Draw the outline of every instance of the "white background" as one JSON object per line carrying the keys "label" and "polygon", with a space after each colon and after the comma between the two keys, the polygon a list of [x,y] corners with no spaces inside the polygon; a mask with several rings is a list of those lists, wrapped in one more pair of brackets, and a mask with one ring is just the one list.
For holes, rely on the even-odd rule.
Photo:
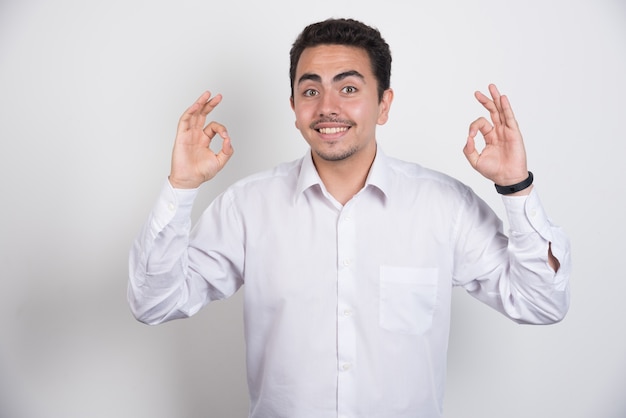
{"label": "white background", "polygon": [[396,96],[389,123],[379,130],[379,142],[386,152],[451,174],[470,185],[502,215],[502,205],[492,185],[469,167],[461,152],[469,123],[485,113],[472,95],[494,81],[510,98],[524,135],[538,190],[551,217],[569,233],[573,245],[572,307],[566,319],[558,325],[538,327],[516,325],[460,291],[455,291],[445,418],[623,418],[626,414],[626,276],[624,269],[626,155],[626,5],[623,0],[437,1],[322,0],[301,3],[278,1],[0,0],[0,410],[2,418],[245,417],[247,409],[240,295],[211,305],[193,318],[150,328],[133,320],[125,302],[128,250],[168,173],[170,153],[178,117],[206,88],[225,97],[212,117],[228,126],[237,153],[219,177],[203,187],[194,216],[220,191],[240,177],[301,156],[305,149],[289,107],[288,50],[304,25],[330,17],[354,17],[379,28],[393,52],[392,86]]}

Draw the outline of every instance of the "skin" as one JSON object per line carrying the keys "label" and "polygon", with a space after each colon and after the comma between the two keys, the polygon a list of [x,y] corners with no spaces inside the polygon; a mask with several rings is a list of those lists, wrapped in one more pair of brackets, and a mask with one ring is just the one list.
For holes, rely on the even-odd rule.
{"label": "skin", "polygon": [[390,89],[384,92],[382,100],[378,102],[377,81],[371,69],[369,57],[363,49],[338,45],[323,45],[303,50],[296,71],[294,94],[290,101],[296,118],[295,124],[311,148],[313,160],[319,174],[327,189],[343,205],[364,186],[366,177],[376,154],[376,126],[386,123],[394,92]]}
{"label": "skin", "polygon": [[[174,188],[187,189],[197,188],[203,183],[213,178],[226,164],[234,152],[226,127],[216,122],[211,122],[205,126],[207,115],[222,101],[222,95],[212,96],[208,90],[199,97],[195,103],[188,108],[179,120],[172,156],[171,167],[169,181]],[[216,154],[209,147],[214,136],[219,134],[223,141],[221,150]]]}
{"label": "skin", "polygon": [[[491,124],[486,118],[481,117],[471,123],[466,144],[463,151],[473,168],[487,178],[500,185],[510,185],[518,183],[524,180],[528,177],[526,154],[521,133],[509,101],[507,97],[500,94],[495,85],[491,84],[489,88],[491,99],[480,92],[475,93],[476,99],[489,111],[491,118]],[[485,146],[481,152],[475,148],[475,137],[479,131],[485,140]],[[513,195],[527,195],[532,190],[532,186],[520,192]]]}
{"label": "skin", "polygon": [[[392,89],[385,90],[382,100],[378,100],[377,81],[372,72],[369,57],[365,51],[359,48],[340,45],[321,45],[304,50],[297,65],[293,97],[289,100],[295,115],[295,125],[310,146],[314,164],[329,193],[343,205],[363,187],[376,153],[376,127],[387,122],[393,97]],[[490,97],[480,92],[475,93],[476,100],[489,112],[490,118],[480,117],[471,123],[463,152],[473,168],[489,180],[504,186],[520,182],[528,177],[527,160],[522,135],[507,97],[499,92],[494,84],[488,86]],[[216,122],[206,123],[207,116],[223,100],[221,95],[212,96],[207,90],[184,112],[179,121],[173,152],[169,180],[174,188],[196,188],[216,175],[227,163],[234,151],[226,127]],[[222,147],[216,154],[208,147],[216,134],[223,139]],[[486,143],[481,151],[476,148],[475,139],[479,132]],[[549,262],[554,271],[558,270],[559,264],[549,248]],[[532,186],[513,195],[528,195]]]}

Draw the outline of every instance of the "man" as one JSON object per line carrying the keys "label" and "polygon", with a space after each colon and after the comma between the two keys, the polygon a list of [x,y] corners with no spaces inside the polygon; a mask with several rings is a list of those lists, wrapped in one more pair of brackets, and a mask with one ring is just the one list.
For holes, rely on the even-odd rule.
{"label": "man", "polygon": [[[207,116],[222,99],[206,92],[180,117],[169,178],[155,207],[130,252],[129,302],[136,319],[152,324],[193,315],[210,301],[229,297],[242,287],[244,294],[246,348],[251,417],[421,417],[441,417],[452,286],[463,286],[469,293],[519,323],[549,324],[562,319],[568,308],[569,243],[565,235],[548,221],[532,184],[521,135],[508,100],[491,84],[489,97],[476,92],[477,100],[490,112],[491,122],[481,117],[471,124],[464,152],[472,167],[499,186],[511,227],[510,238],[503,234],[500,219],[467,187],[446,175],[386,156],[376,143],[376,126],[386,123],[394,94],[389,83],[391,63],[389,48],[377,30],[353,20],[333,19],[307,26],[291,49],[291,104],[298,128],[311,149],[304,157],[242,180],[227,189],[208,207],[190,234],[190,211],[199,186],[214,177],[234,153],[226,128],[215,121],[205,126]],[[224,138],[221,150],[215,154],[208,146],[216,134]],[[480,131],[487,143],[481,153],[475,148],[474,138]]]}

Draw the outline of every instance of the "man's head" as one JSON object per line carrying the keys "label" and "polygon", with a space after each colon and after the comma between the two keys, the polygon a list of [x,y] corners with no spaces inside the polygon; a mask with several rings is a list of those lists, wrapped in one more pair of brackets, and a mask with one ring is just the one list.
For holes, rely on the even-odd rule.
{"label": "man's head", "polygon": [[376,30],[356,21],[342,19],[325,21],[307,27],[297,39],[291,51],[291,66],[292,92],[290,103],[296,118],[295,125],[312,149],[314,161],[319,171],[322,164],[331,164],[335,167],[349,161],[368,169],[376,153],[376,127],[386,123],[393,98],[393,91],[389,86],[391,57],[388,46]]}
{"label": "man's head", "polygon": [[382,100],[383,92],[390,88],[391,60],[391,53],[388,45],[382,37],[379,31],[353,19],[330,19],[307,26],[294,42],[290,52],[290,71],[291,95],[293,99],[296,72],[298,63],[302,54],[305,49],[321,45],[341,45],[360,48],[367,52],[371,62],[372,70],[377,80],[378,98]]}

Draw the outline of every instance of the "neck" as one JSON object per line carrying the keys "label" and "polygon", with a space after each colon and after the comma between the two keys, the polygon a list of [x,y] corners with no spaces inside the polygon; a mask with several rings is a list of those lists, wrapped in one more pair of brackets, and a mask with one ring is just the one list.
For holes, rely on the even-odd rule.
{"label": "neck", "polygon": [[376,148],[375,147],[369,152],[362,152],[340,161],[328,161],[321,158],[314,153],[312,154],[314,163],[319,175],[327,190],[338,202],[344,205],[356,194],[364,187],[370,168],[374,160],[376,153]]}

